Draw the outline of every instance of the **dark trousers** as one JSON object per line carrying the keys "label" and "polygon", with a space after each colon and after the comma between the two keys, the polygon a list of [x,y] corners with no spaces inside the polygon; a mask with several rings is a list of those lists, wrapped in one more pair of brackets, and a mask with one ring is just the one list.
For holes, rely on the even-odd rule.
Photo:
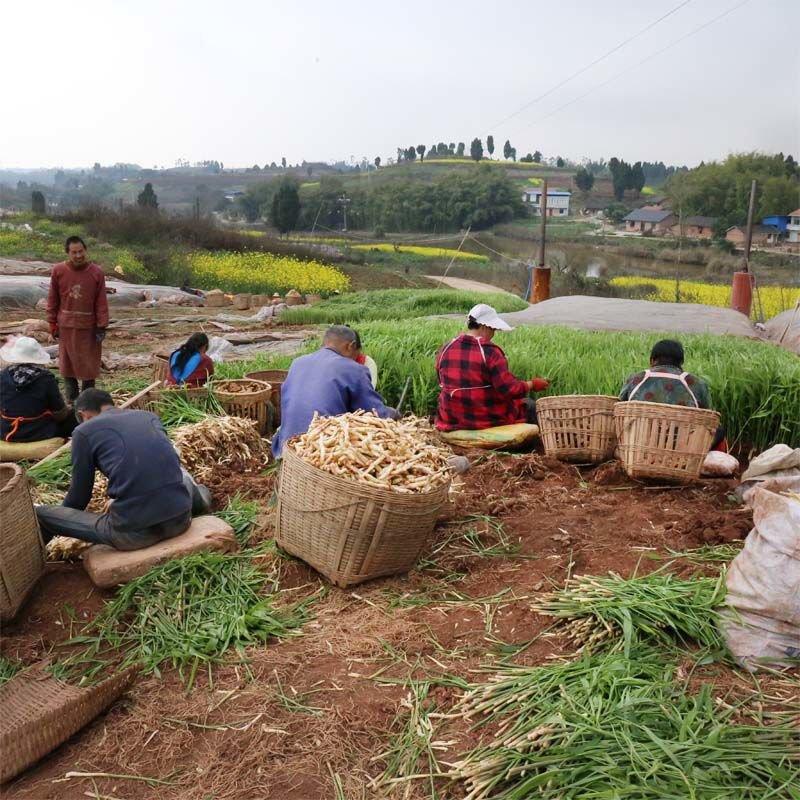
{"label": "dark trousers", "polygon": [[192,517],[209,513],[211,506],[211,496],[207,487],[196,483],[186,470],[182,469],[183,481],[192,499],[192,509],[157,525],[139,529],[130,529],[126,526],[122,529],[114,523],[110,513],[100,514],[59,506],[37,506],[36,511],[44,543],[58,535],[72,537],[95,544],[107,544],[119,550],[134,550],[147,547],[185,532],[190,526]]}
{"label": "dark trousers", "polygon": [[525,412],[525,422],[528,424],[538,424],[538,420],[536,412],[536,404],[534,399],[526,397],[523,401]]}
{"label": "dark trousers", "polygon": [[[79,395],[78,383],[78,379],[66,377],[68,378],[64,378],[66,399],[69,404],[72,404]],[[95,386],[95,380],[85,380],[81,382],[80,392]]]}
{"label": "dark trousers", "polygon": [[43,539],[45,543],[57,535],[67,536],[95,544],[107,544],[119,550],[134,550],[147,547],[185,532],[191,524],[191,512],[187,511],[174,518],[150,527],[138,530],[120,529],[113,521],[110,513],[97,514],[61,506],[37,506],[36,511]]}

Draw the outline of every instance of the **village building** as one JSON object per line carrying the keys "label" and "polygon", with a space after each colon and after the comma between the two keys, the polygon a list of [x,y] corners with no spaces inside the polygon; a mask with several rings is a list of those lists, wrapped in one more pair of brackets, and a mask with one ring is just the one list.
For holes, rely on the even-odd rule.
{"label": "village building", "polygon": [[789,215],[771,215],[763,218],[760,222],[764,225],[775,226],[783,237],[787,234],[787,228],[789,221]]}
{"label": "village building", "polygon": [[[775,226],[760,224],[753,225],[751,242],[753,245],[766,246],[776,245],[780,237],[780,230]],[[731,226],[726,233],[726,240],[737,246],[744,246],[746,239],[746,226]]]}
{"label": "village building", "polygon": [[683,236],[688,238],[707,239],[712,239],[714,228],[717,223],[717,218],[705,216],[690,216],[676,222],[672,227],[671,233],[675,236]]}
{"label": "village building", "polygon": [[626,232],[637,233],[647,233],[657,235],[668,233],[677,220],[674,215],[669,209],[661,209],[649,206],[645,206],[633,211],[624,218]]}
{"label": "village building", "polygon": [[[570,212],[570,204],[571,192],[563,190],[547,190],[547,217],[568,216]],[[524,189],[522,199],[526,206],[531,209],[534,215],[541,215],[541,207],[542,189],[538,188]]]}
{"label": "village building", "polygon": [[789,221],[787,225],[787,234],[788,242],[794,244],[800,243],[800,208],[797,209],[789,214]]}

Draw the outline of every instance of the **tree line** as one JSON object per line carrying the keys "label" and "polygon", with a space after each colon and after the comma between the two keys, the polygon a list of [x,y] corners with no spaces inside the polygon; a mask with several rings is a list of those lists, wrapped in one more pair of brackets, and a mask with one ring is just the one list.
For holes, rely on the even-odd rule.
{"label": "tree line", "polygon": [[377,231],[427,231],[434,232],[453,231],[468,227],[480,229],[524,215],[525,211],[518,191],[502,170],[487,164],[474,172],[445,174],[423,184],[409,179],[401,179],[368,188],[345,184],[336,176],[323,176],[318,187],[305,188],[301,196],[296,181],[291,178],[250,187],[239,200],[239,207],[250,222],[265,217],[282,233],[297,229],[340,229],[343,223],[343,197],[346,192],[348,228]]}
{"label": "tree line", "polygon": [[[424,162],[425,158],[466,158],[466,145],[464,141],[456,143],[452,142],[448,143],[440,142],[427,146],[425,144],[411,145],[407,147],[396,147],[396,163],[420,161]],[[479,163],[484,157],[484,153],[488,153],[490,159],[495,153],[495,142],[493,136],[489,134],[486,138],[485,149],[483,139],[476,137],[470,142],[469,157]],[[508,139],[504,143],[502,152],[504,159],[517,162],[517,150]],[[533,163],[541,163],[543,157],[541,151],[537,150],[520,158],[520,162]],[[556,167],[565,167],[565,160],[559,155],[556,160]],[[375,167],[380,167],[382,159],[378,156],[374,161]]]}
{"label": "tree line", "polygon": [[717,217],[719,231],[746,223],[752,179],[757,181],[755,212],[757,219],[772,215],[787,215],[800,205],[800,170],[793,156],[780,153],[774,155],[753,152],[731,155],[721,162],[702,163],[692,170],[678,172],[671,177],[666,188],[673,210],[684,215],[700,215]]}

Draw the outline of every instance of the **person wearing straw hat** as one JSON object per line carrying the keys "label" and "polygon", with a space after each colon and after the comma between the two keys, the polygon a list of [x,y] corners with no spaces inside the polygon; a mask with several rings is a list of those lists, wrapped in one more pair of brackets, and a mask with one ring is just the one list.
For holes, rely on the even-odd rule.
{"label": "person wearing straw hat", "polygon": [[467,317],[467,332],[460,334],[440,350],[436,359],[436,369],[440,387],[435,426],[441,431],[476,430],[519,423],[536,423],[535,402],[527,396],[530,391],[544,391],[550,384],[545,378],[522,380],[510,373],[507,359],[502,349],[491,340],[497,332],[514,330],[497,313],[495,309],[486,304],[478,304],[471,309]]}
{"label": "person wearing straw hat", "polygon": [[3,441],[13,443],[30,443],[58,437],[68,439],[77,423],[71,407],[67,405],[61,395],[55,375],[47,367],[52,361],[45,349],[32,337],[20,336],[8,341],[0,350],[0,361],[7,365],[0,372],[0,437]]}

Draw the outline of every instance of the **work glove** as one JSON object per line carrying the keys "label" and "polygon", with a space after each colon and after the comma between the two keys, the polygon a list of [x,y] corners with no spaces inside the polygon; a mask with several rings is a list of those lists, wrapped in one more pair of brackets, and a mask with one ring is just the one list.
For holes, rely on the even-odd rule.
{"label": "work glove", "polygon": [[106,330],[103,328],[97,328],[95,331],[95,336],[97,343],[102,343],[105,338],[106,334]]}
{"label": "work glove", "polygon": [[51,335],[54,339],[58,339],[59,337],[59,333],[57,324],[53,323],[51,324],[50,325],[50,331]]}
{"label": "work glove", "polygon": [[549,386],[549,382],[547,379],[539,378],[535,378],[530,381],[532,391],[539,392],[546,390]]}

